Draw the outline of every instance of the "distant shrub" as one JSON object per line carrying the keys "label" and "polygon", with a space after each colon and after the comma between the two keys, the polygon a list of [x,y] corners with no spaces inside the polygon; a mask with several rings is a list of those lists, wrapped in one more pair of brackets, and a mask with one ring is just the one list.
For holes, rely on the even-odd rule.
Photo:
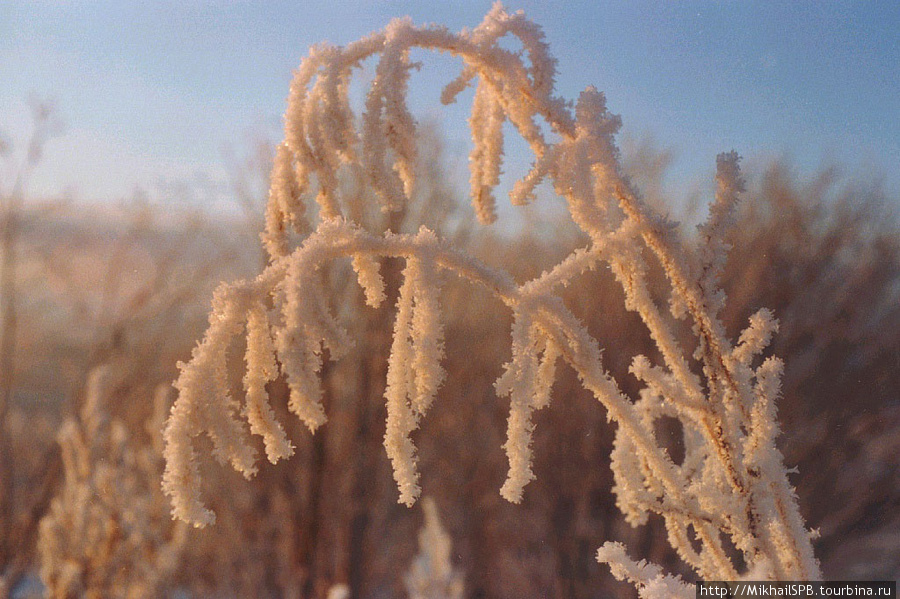
{"label": "distant shrub", "polygon": [[[187,530],[182,522],[166,522],[166,511],[161,494],[155,484],[161,468],[161,443],[140,446],[131,439],[123,422],[109,416],[108,404],[113,398],[115,379],[110,366],[95,368],[89,379],[86,399],[79,418],[67,419],[59,433],[64,469],[64,480],[59,495],[52,501],[48,514],[41,520],[38,547],[41,559],[41,576],[46,588],[46,596],[56,599],[75,597],[99,598],[118,597],[156,597],[166,589],[168,577],[177,569]],[[169,387],[161,386],[154,399],[158,419],[165,415]]]}

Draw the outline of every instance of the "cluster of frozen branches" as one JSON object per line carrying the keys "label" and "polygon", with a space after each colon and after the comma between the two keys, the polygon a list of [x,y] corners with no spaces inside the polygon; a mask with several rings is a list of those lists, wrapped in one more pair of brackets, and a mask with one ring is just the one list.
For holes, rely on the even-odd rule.
{"label": "cluster of frozen branches", "polygon": [[57,598],[80,597],[96,598],[113,597],[133,598],[158,596],[165,588],[166,580],[177,568],[188,528],[182,522],[168,523],[165,502],[155,483],[162,467],[161,427],[168,404],[169,385],[159,388],[154,398],[156,413],[147,426],[154,442],[141,447],[131,439],[124,423],[108,415],[115,379],[108,365],[94,370],[89,377],[85,402],[78,418],[67,419],[59,433],[65,480],[61,489],[41,523],[38,547],[41,558],[41,577],[47,590],[47,597]]}
{"label": "cluster of frozen branches", "polygon": [[[741,577],[728,546],[736,547],[748,569],[759,577],[809,579],[820,575],[776,442],[775,411],[782,365],[776,358],[759,359],[778,327],[771,313],[760,309],[735,344],[727,337],[719,316],[725,297],[716,284],[727,248],[725,238],[743,182],[735,152],[718,156],[716,198],[694,244],[681,239],[672,223],[650,209],[623,174],[615,139],[621,119],[608,112],[603,94],[588,87],[574,104],[554,96],[555,61],[548,53],[541,30],[520,13],[509,14],[497,3],[478,27],[455,34],[437,26],[415,27],[407,20],[395,20],[385,30],[344,47],[315,46],[294,75],[285,118],[285,137],[276,154],[263,240],[270,264],[255,279],[223,285],[216,294],[207,332],[175,384],[180,392],[167,426],[165,487],[178,517],[202,527],[215,519],[202,501],[194,437],[204,433],[212,440],[214,454],[248,476],[256,472],[256,455],[248,433],[261,436],[270,462],[291,455],[293,448],[267,399],[266,384],[283,375],[290,389],[289,408],[313,431],[325,422],[320,376],[324,358],[338,359],[353,341],[330,305],[323,270],[335,260],[350,259],[368,304],[376,307],[387,298],[379,264],[385,257],[405,260],[387,379],[385,445],[404,504],[412,504],[420,493],[412,433],[434,400],[444,376],[440,297],[442,280],[453,275],[486,288],[513,312],[512,357],[495,385],[499,395],[511,398],[506,447],[510,469],[501,493],[515,503],[534,476],[531,469],[532,413],[548,404],[558,361],[568,362],[618,426],[612,461],[618,506],[635,526],[654,513],[664,519],[671,543],[700,576],[709,580]],[[527,204],[545,179],[566,202],[573,219],[590,241],[536,279],[522,283],[458,250],[425,228],[413,235],[370,233],[354,220],[338,181],[346,175],[369,183],[387,212],[401,208],[415,187],[416,124],[405,102],[414,48],[451,53],[464,61],[463,72],[444,89],[442,101],[450,104],[466,87],[476,87],[470,123],[474,145],[470,158],[472,198],[478,219],[487,224],[496,218],[494,194],[503,155],[503,124],[509,121],[534,154],[533,168],[512,187],[512,204]],[[658,357],[635,356],[631,371],[645,385],[637,400],[627,397],[602,367],[600,346],[558,296],[559,287],[602,263],[607,263],[624,289],[626,306],[640,315],[658,349]],[[634,581],[646,596],[657,596],[652,589],[683,584],[652,567],[630,562],[620,546],[606,544],[597,557],[614,565],[613,572]],[[677,417],[684,430],[685,459],[679,464],[656,441],[655,424],[661,417]],[[361,118],[352,110],[348,92],[353,71],[372,58],[378,61]],[[244,393],[229,387],[225,357],[237,338],[246,334]],[[662,301],[648,287],[648,257],[658,262],[670,286]],[[697,347],[683,348],[675,332],[679,319],[691,323]],[[515,53],[499,42],[508,35],[517,39],[523,49]]]}

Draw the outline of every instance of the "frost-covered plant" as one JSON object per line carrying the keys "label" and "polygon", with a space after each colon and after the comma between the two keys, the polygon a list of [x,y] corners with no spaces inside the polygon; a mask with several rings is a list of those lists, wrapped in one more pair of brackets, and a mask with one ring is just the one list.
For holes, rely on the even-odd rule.
{"label": "frost-covered plant", "polygon": [[425,496],[422,501],[425,522],[419,534],[419,552],[414,559],[404,579],[408,594],[410,599],[461,599],[464,595],[464,583],[462,575],[454,569],[451,561],[452,543],[451,539],[441,524],[436,504],[432,498]]}
{"label": "frost-covered plant", "polygon": [[[484,287],[512,310],[512,357],[495,385],[499,395],[511,398],[506,444],[510,472],[500,494],[517,504],[532,478],[532,412],[548,405],[558,361],[568,362],[618,426],[612,461],[618,505],[631,524],[642,524],[651,513],[663,517],[673,548],[704,579],[734,579],[740,576],[730,544],[739,551],[748,570],[761,577],[807,579],[821,576],[775,441],[778,430],[774,412],[783,364],[777,358],[758,359],[777,330],[777,320],[763,308],[735,343],[727,337],[719,315],[726,297],[716,284],[728,246],[724,240],[744,184],[735,152],[717,157],[717,194],[695,244],[680,238],[673,223],[651,209],[623,173],[615,140],[621,120],[607,110],[604,94],[588,87],[573,104],[554,95],[555,60],[549,55],[541,30],[520,13],[509,14],[497,3],[478,27],[455,34],[438,26],[416,27],[408,20],[394,20],[385,30],[343,47],[315,46],[294,75],[285,116],[285,137],[275,154],[263,241],[270,263],[256,279],[222,285],[215,294],[209,328],[175,383],[180,392],[167,426],[165,486],[176,516],[201,527],[215,521],[202,501],[194,437],[208,434],[215,455],[249,477],[256,472],[256,455],[248,433],[260,435],[271,463],[291,455],[293,448],[267,399],[266,384],[283,375],[290,390],[289,407],[313,432],[326,421],[320,377],[324,358],[339,359],[353,341],[330,305],[323,269],[336,260],[350,260],[369,305],[377,308],[387,297],[379,266],[383,258],[402,259],[403,267],[386,387],[387,421],[384,441],[403,503],[411,505],[420,493],[413,434],[444,380],[440,298],[443,281],[451,275]],[[494,190],[498,182],[503,152],[503,125],[508,121],[534,153],[533,168],[511,188],[510,200],[518,206],[534,200],[539,183],[549,180],[589,242],[540,276],[523,284],[456,248],[424,227],[417,234],[374,234],[355,221],[338,181],[345,175],[368,182],[386,211],[400,210],[415,188],[416,124],[405,103],[413,48],[450,52],[464,61],[462,73],[445,87],[441,100],[448,104],[470,85],[476,89],[470,122],[474,147],[470,156],[472,199],[479,221],[490,224],[496,217]],[[636,400],[626,396],[602,367],[599,343],[565,305],[557,292],[579,274],[607,263],[624,289],[626,306],[640,315],[659,351],[657,357],[635,356],[631,371],[645,386]],[[620,546],[607,543],[598,554],[620,576],[632,579],[647,597],[662,583],[674,594],[694,591],[655,567],[631,563]],[[378,60],[361,119],[357,119],[348,96],[352,73],[371,57]],[[666,416],[682,423],[685,459],[677,464],[656,441],[655,424]],[[246,340],[243,395],[230,388],[226,364],[228,351],[243,334]],[[648,286],[648,255],[659,264],[669,284],[662,301]],[[690,323],[697,348],[684,348],[675,333],[678,319]],[[523,50],[514,53],[500,42],[508,35],[518,39]],[[315,224],[307,218],[314,195],[318,208]]]}
{"label": "frost-covered plant", "polygon": [[344,584],[337,584],[330,587],[326,596],[326,599],[349,599],[350,595],[349,588]]}
{"label": "frost-covered plant", "polygon": [[177,568],[187,529],[185,523],[168,521],[163,497],[154,483],[162,467],[160,430],[168,403],[169,386],[160,387],[155,398],[158,417],[154,419],[156,443],[137,447],[121,420],[110,417],[108,409],[114,377],[108,365],[93,370],[88,381],[86,399],[79,418],[66,419],[59,434],[65,477],[61,490],[40,524],[38,547],[41,563],[40,574],[46,588],[46,596],[59,599],[74,597],[100,598],[119,597],[133,599],[158,596],[165,588],[166,580]]}

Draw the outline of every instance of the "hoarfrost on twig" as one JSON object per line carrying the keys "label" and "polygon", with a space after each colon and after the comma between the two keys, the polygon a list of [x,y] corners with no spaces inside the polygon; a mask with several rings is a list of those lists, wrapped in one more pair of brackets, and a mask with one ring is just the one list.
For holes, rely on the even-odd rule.
{"label": "hoarfrost on twig", "polygon": [[[631,524],[641,524],[652,514],[662,517],[674,548],[705,579],[730,579],[739,575],[723,539],[729,539],[750,569],[777,578],[811,579],[821,576],[775,441],[775,403],[780,389],[781,362],[770,357],[753,367],[778,328],[772,313],[761,309],[734,345],[719,317],[726,298],[718,284],[736,204],[744,185],[736,152],[717,157],[717,194],[695,243],[684,240],[670,221],[650,208],[623,172],[615,139],[622,120],[608,111],[603,93],[588,87],[574,103],[554,96],[555,65],[539,28],[519,13],[509,14],[498,2],[476,29],[455,34],[436,26],[416,27],[406,18],[346,47],[315,46],[294,75],[285,116],[285,137],[275,156],[264,240],[270,263],[255,279],[223,285],[215,296],[208,330],[175,384],[181,393],[167,425],[165,491],[172,497],[174,514],[201,527],[214,519],[202,501],[193,438],[204,433],[212,439],[215,455],[250,477],[256,470],[256,457],[247,432],[262,436],[269,460],[288,456],[292,448],[266,399],[264,383],[281,374],[290,388],[289,408],[313,431],[327,421],[320,380],[325,352],[333,360],[346,352],[353,339],[330,307],[322,271],[335,260],[350,260],[369,306],[379,306],[387,296],[378,263],[383,258],[400,259],[404,264],[388,370],[385,447],[393,465],[401,502],[411,505],[420,493],[412,435],[437,395],[442,381],[443,337],[439,297],[442,280],[454,276],[483,287],[506,304],[513,314],[512,358],[496,383],[498,394],[511,398],[506,449],[511,469],[501,494],[517,503],[534,477],[531,467],[532,412],[548,404],[558,359],[569,364],[618,425],[612,462],[618,506]],[[450,102],[470,84],[476,87],[472,116],[471,191],[476,214],[483,223],[496,219],[494,193],[502,162],[504,122],[508,122],[533,152],[534,166],[513,188],[510,201],[519,205],[533,200],[536,186],[546,179],[566,201],[572,218],[587,236],[587,244],[532,281],[517,283],[507,273],[490,268],[424,229],[413,235],[371,233],[352,219],[358,211],[338,183],[344,171],[369,184],[385,210],[401,210],[415,187],[416,126],[405,101],[412,69],[408,53],[417,48],[449,53],[463,60],[462,73],[445,88],[441,101]],[[606,262],[624,290],[626,308],[640,315],[659,351],[659,358],[635,357],[631,372],[645,385],[636,401],[626,396],[602,367],[600,346],[555,292],[600,261]],[[650,597],[684,593],[679,582],[649,565],[631,562],[619,546],[606,544],[598,556]],[[245,333],[248,347],[244,398],[228,387],[225,356],[233,340]],[[685,459],[677,465],[657,442],[654,424],[661,417],[678,418],[683,428]],[[354,71],[368,58],[378,60],[361,119],[352,111],[347,92]],[[680,344],[673,318],[688,320],[697,339],[692,356]],[[648,257],[659,265],[669,286],[662,298],[650,291]],[[524,52],[511,52],[499,42],[508,35],[518,39]],[[318,222],[307,235],[307,212],[317,203]]]}

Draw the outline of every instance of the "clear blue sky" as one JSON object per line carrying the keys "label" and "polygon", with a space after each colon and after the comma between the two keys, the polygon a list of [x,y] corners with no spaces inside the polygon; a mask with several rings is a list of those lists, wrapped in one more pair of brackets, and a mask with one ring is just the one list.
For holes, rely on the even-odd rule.
{"label": "clear blue sky", "polygon": [[[350,2],[183,0],[177,2],[0,0],[0,133],[21,149],[29,132],[28,97],[52,98],[66,129],[48,146],[45,160],[31,183],[33,194],[67,191],[88,200],[124,198],[139,188],[159,198],[178,186],[204,186],[225,193],[227,176],[225,150],[240,154],[255,135],[276,136],[291,73],[311,44],[324,40],[341,45],[384,26],[392,17],[410,15],[416,23],[439,22],[453,29],[476,25],[490,6],[490,1],[419,2],[392,0]],[[882,172],[893,195],[900,189],[900,2],[758,1],[681,2],[507,1],[508,10],[521,9],[544,28],[552,50],[559,60],[558,92],[572,99],[588,84],[606,92],[610,109],[622,116],[627,134],[638,139],[651,135],[659,146],[675,151],[674,186],[711,174],[716,153],[734,148],[754,164],[786,154],[807,172],[824,163],[836,162],[852,173]],[[416,106],[437,106],[438,83],[452,78],[448,61],[436,61],[418,76]],[[467,152],[463,113],[451,111],[444,116],[452,151]]]}

